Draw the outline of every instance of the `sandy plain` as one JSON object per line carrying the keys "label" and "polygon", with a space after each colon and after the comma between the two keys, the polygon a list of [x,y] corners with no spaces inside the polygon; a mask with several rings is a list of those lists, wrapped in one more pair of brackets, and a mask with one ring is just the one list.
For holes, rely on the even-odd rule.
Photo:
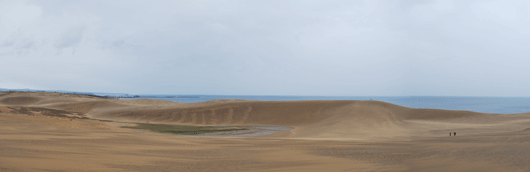
{"label": "sandy plain", "polygon": [[[221,100],[197,103],[183,103],[146,99],[131,100],[107,99],[78,95],[51,93],[0,92],[0,171],[362,171],[530,171],[530,113],[520,114],[491,114],[466,111],[455,111],[431,109],[414,109],[377,101],[273,101]],[[132,124],[123,122],[135,122],[157,124],[176,124],[208,126],[218,126],[289,127],[293,129],[246,137],[224,137],[222,133],[215,136],[186,136],[119,127]],[[457,136],[449,137],[449,132],[457,132]],[[110,120],[115,122],[107,122],[90,119]]]}

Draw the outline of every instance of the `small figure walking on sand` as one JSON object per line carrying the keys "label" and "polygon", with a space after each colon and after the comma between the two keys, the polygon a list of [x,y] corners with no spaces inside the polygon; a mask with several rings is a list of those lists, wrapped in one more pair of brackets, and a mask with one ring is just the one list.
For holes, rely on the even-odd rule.
{"label": "small figure walking on sand", "polygon": [[450,131],[449,135],[451,136],[452,133]]}
{"label": "small figure walking on sand", "polygon": [[456,132],[454,132],[453,135],[456,136]]}

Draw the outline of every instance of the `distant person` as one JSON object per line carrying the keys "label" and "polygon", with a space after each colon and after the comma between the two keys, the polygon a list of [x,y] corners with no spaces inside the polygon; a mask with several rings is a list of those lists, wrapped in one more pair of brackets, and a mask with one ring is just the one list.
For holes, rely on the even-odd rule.
{"label": "distant person", "polygon": [[456,132],[454,132],[453,135],[456,136]]}
{"label": "distant person", "polygon": [[449,135],[451,136],[452,132],[451,134],[451,131]]}

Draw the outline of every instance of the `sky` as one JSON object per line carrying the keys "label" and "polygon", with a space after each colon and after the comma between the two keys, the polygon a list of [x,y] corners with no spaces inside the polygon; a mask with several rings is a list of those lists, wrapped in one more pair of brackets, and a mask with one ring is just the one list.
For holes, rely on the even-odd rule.
{"label": "sky", "polygon": [[270,95],[345,96],[530,96],[530,1],[522,0],[405,0],[401,1],[383,0],[255,0],[175,0],[171,1],[127,0],[0,0],[0,88],[56,90],[142,94]]}

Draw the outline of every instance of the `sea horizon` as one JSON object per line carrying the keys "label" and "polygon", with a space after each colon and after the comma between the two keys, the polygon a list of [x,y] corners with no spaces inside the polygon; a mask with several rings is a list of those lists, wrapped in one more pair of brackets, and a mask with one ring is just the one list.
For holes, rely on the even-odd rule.
{"label": "sea horizon", "polygon": [[272,101],[290,101],[313,100],[370,100],[381,101],[407,107],[414,108],[433,109],[456,110],[472,111],[486,113],[512,114],[517,113],[526,113],[530,112],[530,97],[492,96],[306,96],[284,95],[216,95],[194,94],[138,94],[116,93],[80,92],[71,91],[53,90],[14,89],[10,89],[0,88],[0,91],[45,92],[56,92],[70,94],[80,94],[102,96],[115,97],[125,99],[138,99],[147,98],[151,99],[190,103],[200,102],[223,99],[236,99],[249,100]]}

